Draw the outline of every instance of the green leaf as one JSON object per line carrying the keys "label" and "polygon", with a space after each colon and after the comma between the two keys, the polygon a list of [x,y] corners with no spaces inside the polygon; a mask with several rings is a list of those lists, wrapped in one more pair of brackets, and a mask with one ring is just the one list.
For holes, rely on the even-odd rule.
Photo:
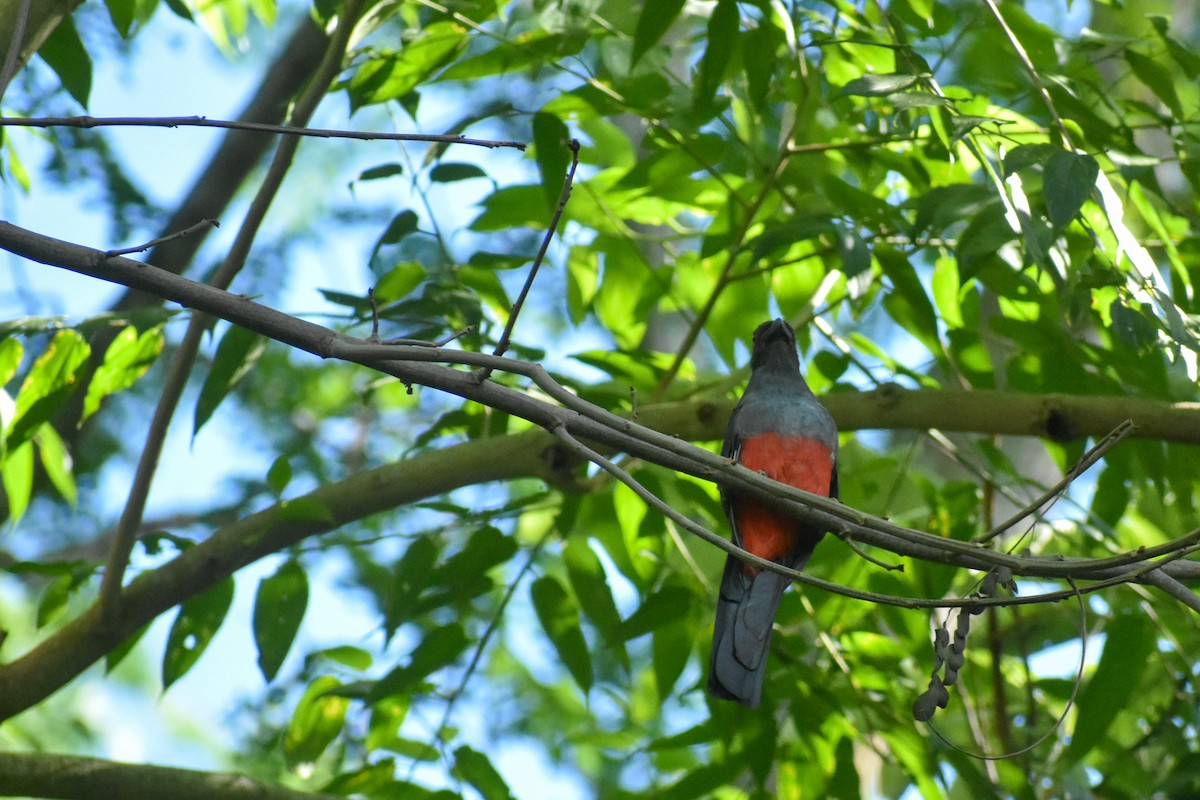
{"label": "green leaf", "polygon": [[403,165],[396,163],[388,163],[369,168],[361,172],[357,180],[363,182],[377,180],[402,175],[404,170]]}
{"label": "green leaf", "polygon": [[1003,170],[1005,177],[1017,171],[1036,165],[1044,166],[1053,158],[1064,152],[1062,148],[1056,145],[1045,143],[1019,145],[1003,157]]}
{"label": "green leaf", "polygon": [[14,450],[9,450],[6,454],[0,474],[8,502],[8,512],[10,520],[14,523],[20,521],[30,502],[32,495],[34,476],[34,451],[32,442],[25,441]]}
{"label": "green leaf", "polygon": [[411,543],[394,569],[384,611],[384,622],[385,642],[389,641],[399,625],[413,618],[421,594],[435,578],[436,572],[434,567],[439,555],[439,550],[431,537],[421,537]]}
{"label": "green leaf", "polygon": [[[113,23],[123,39],[129,39],[135,28],[141,25],[150,19],[158,6],[158,0],[106,0],[106,5]],[[191,19],[189,14],[186,18]]]}
{"label": "green leaf", "polygon": [[741,45],[742,63],[747,85],[747,97],[759,113],[765,112],[772,85],[772,80],[778,46],[777,41],[778,29],[768,25],[759,25],[741,33]]}
{"label": "green leaf", "polygon": [[37,52],[56,73],[63,87],[85,110],[88,106],[93,75],[91,59],[87,50],[80,38],[72,18],[65,15],[54,28]]}
{"label": "green leaf", "polygon": [[77,487],[72,470],[73,462],[63,440],[52,425],[44,424],[34,437],[34,442],[37,446],[41,464],[46,475],[59,493],[73,507],[77,500]]}
{"label": "green leaf", "polygon": [[84,404],[82,419],[86,420],[98,410],[104,398],[129,388],[147,371],[162,351],[164,342],[161,327],[155,327],[139,335],[136,329],[131,326],[127,326],[121,330],[105,352],[104,361],[96,370],[89,384]]}
{"label": "green leaf", "polygon": [[47,587],[38,606],[36,617],[36,624],[39,629],[51,624],[61,618],[66,609],[71,594],[88,578],[94,573],[95,567],[89,565],[85,568],[77,567],[69,573],[60,575]]}
{"label": "green leaf", "polygon": [[297,705],[283,738],[283,750],[289,767],[294,769],[300,765],[314,763],[341,731],[350,700],[333,693],[341,685],[337,679],[331,676],[320,676],[310,683]]}
{"label": "green leaf", "polygon": [[8,433],[7,446],[10,450],[28,440],[41,425],[49,420],[76,388],[80,371],[90,356],[90,345],[74,330],[62,330],[54,336],[43,354],[38,358],[25,379],[16,398],[14,418]]}
{"label": "green leaf", "polygon": [[109,651],[105,657],[105,674],[111,673],[132,650],[142,638],[149,628],[151,624],[147,624],[134,633],[129,636],[117,646]]}
{"label": "green leaf", "polygon": [[620,637],[627,641],[659,629],[687,616],[688,609],[694,598],[693,594],[687,587],[669,582],[658,591],[650,595],[621,625]]}
{"label": "green leaf", "polygon": [[695,84],[694,107],[702,113],[711,107],[714,95],[723,81],[737,41],[740,19],[736,0],[718,0],[708,21],[705,51],[700,61],[698,79]]}
{"label": "green leaf", "polygon": [[[24,348],[20,340],[11,336],[0,340],[0,388],[8,384],[15,375],[24,355]],[[9,421],[0,416],[0,425],[6,425]]]}
{"label": "green leaf", "polygon": [[199,659],[224,621],[233,599],[235,585],[233,578],[227,578],[206,591],[187,600],[181,607],[169,633],[162,664],[162,679],[164,692],[175,682],[189,671]]}
{"label": "green leaf", "polygon": [[278,496],[283,492],[292,479],[293,474],[289,459],[285,456],[279,456],[274,461],[268,471],[266,478],[267,485],[271,492]]}
{"label": "green leaf", "polygon": [[685,616],[673,623],[658,628],[653,632],[652,645],[653,665],[656,685],[660,702],[664,702],[670,695],[688,663],[691,653],[694,639],[689,621]]}
{"label": "green leaf", "polygon": [[417,262],[400,262],[380,278],[375,288],[375,296],[378,303],[387,304],[399,301],[410,296],[425,279],[427,274],[425,267]]}
{"label": "green leaf", "polygon": [[572,677],[585,695],[590,690],[593,680],[592,664],[587,644],[580,627],[578,608],[557,579],[550,576],[545,576],[532,583],[531,596],[539,621]]}
{"label": "green leaf", "polygon": [[494,567],[511,559],[519,549],[515,540],[495,527],[487,525],[473,531],[463,549],[445,561],[437,570],[439,577],[443,579],[452,587],[458,582],[469,580],[484,574]]}
{"label": "green leaf", "polygon": [[964,323],[959,296],[962,287],[960,282],[957,263],[954,259],[944,258],[936,262],[931,281],[932,294],[938,310],[944,322],[952,328],[962,328]]}
{"label": "green leaf", "polygon": [[201,388],[194,414],[193,437],[199,432],[225,398],[250,370],[266,350],[268,338],[236,325],[230,325],[219,343],[208,374]]}
{"label": "green leaf", "polygon": [[307,495],[280,502],[276,509],[280,519],[289,520],[299,522],[324,523],[334,524],[335,520],[328,505],[316,497],[308,495]]}
{"label": "green leaf", "polygon": [[309,653],[305,661],[309,663],[315,661],[326,660],[353,670],[363,672],[372,666],[374,659],[370,651],[361,648],[348,645],[342,645]]}
{"label": "green leaf", "polygon": [[384,247],[399,244],[404,238],[419,230],[419,217],[412,209],[406,209],[393,217],[373,247],[371,258],[373,264]]}
{"label": "green leaf", "polygon": [[1173,60],[1183,69],[1189,80],[1195,81],[1200,75],[1200,55],[1197,55],[1192,46],[1186,45],[1168,34],[1169,21],[1165,16],[1149,14],[1147,17],[1166,46]]}
{"label": "green leaf", "polygon": [[838,253],[843,265],[843,271],[849,280],[869,270],[872,262],[870,249],[867,244],[854,228],[848,225],[836,224]]}
{"label": "green leaf", "polygon": [[430,181],[441,183],[448,183],[477,178],[487,178],[488,174],[481,168],[473,164],[461,163],[443,163],[436,164],[430,171]]}
{"label": "green leaf", "polygon": [[788,248],[797,243],[813,239],[833,232],[832,220],[826,215],[808,214],[787,217],[780,222],[766,227],[761,234],[751,241],[754,261],[758,261],[781,250]]}
{"label": "green leaf", "polygon": [[1140,613],[1124,613],[1115,617],[1107,628],[1104,649],[1094,672],[1080,692],[1076,702],[1077,714],[1071,741],[1063,755],[1063,761],[1068,765],[1077,763],[1105,738],[1114,719],[1133,700],[1142,696],[1141,681],[1156,649],[1155,625]]}
{"label": "green leaf", "polygon": [[507,228],[529,226],[543,226],[547,223],[544,195],[541,185],[513,185],[503,187],[493,192],[481,202],[483,210],[469,225],[470,230],[482,233],[503,230]]}
{"label": "green leaf", "polygon": [[432,24],[423,29],[415,39],[406,42],[398,51],[378,53],[368,60],[354,73],[346,87],[351,101],[351,110],[355,111],[364,106],[403,98],[415,89],[438,69],[452,59],[467,43],[465,29],[452,22],[443,21]]}
{"label": "green leaf", "polygon": [[407,691],[431,674],[453,663],[470,643],[461,625],[456,622],[433,629],[425,634],[410,655],[408,663],[395,668],[376,683],[367,698],[368,704]]}
{"label": "green leaf", "polygon": [[887,248],[881,248],[878,253],[884,274],[891,282],[891,290],[884,296],[884,306],[895,321],[924,344],[931,353],[937,355],[941,352],[936,314],[915,270],[904,255]]}
{"label": "green leaf", "polygon": [[685,4],[685,0],[656,0],[652,2],[643,3],[634,33],[633,42],[630,58],[630,71],[634,68],[642,56],[652,47],[659,42],[672,23],[678,16]]}
{"label": "green leaf", "polygon": [[[952,224],[975,215],[985,208],[998,203],[995,191],[991,187],[980,184],[957,183],[930,189],[916,201],[917,212],[913,232],[918,235],[928,230],[940,232]],[[1009,164],[1006,158],[1005,167]]]}
{"label": "green leaf", "polygon": [[1044,192],[1049,219],[1056,229],[1061,229],[1073,220],[1095,186],[1099,165],[1092,156],[1060,150],[1056,155],[1052,156],[1045,166],[1045,185]]}
{"label": "green leaf", "polygon": [[291,647],[305,614],[309,597],[309,587],[306,572],[296,560],[290,558],[272,575],[261,580],[257,591],[253,616],[253,631],[258,653],[258,666],[268,684],[273,680]]}
{"label": "green leaf", "polygon": [[1175,88],[1172,72],[1158,60],[1151,58],[1132,49],[1126,49],[1124,53],[1125,59],[1140,82],[1152,91],[1170,110],[1176,119],[1184,117],[1182,102]]}
{"label": "green leaf", "polygon": [[621,623],[621,618],[615,602],[601,561],[586,539],[579,537],[571,537],[561,552],[571,586],[583,612],[596,627],[608,643],[619,643],[618,630]]}
{"label": "green leaf", "polygon": [[550,214],[557,208],[571,159],[568,148],[569,133],[566,127],[557,116],[544,112],[538,112],[534,116],[532,125],[536,159],[541,179],[541,185],[547,208]]}
{"label": "green leaf", "polygon": [[456,776],[476,789],[485,800],[511,800],[512,794],[507,784],[494,767],[486,755],[465,745],[458,748],[454,754],[455,761],[453,771]]}

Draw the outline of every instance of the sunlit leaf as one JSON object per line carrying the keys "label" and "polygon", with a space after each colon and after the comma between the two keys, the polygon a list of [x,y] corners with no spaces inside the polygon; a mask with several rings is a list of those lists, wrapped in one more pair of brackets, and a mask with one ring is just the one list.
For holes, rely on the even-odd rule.
{"label": "sunlit leaf", "polygon": [[11,450],[30,438],[38,427],[49,420],[62,404],[78,387],[77,381],[90,355],[90,347],[77,332],[67,329],[57,333],[34,364],[23,382],[16,399],[14,418],[7,435],[7,447]]}
{"label": "sunlit leaf", "polygon": [[865,75],[849,82],[841,88],[839,93],[843,95],[862,96],[886,96],[905,91],[919,84],[921,80],[920,76],[908,74],[890,74],[888,75]]}
{"label": "sunlit leaf", "polygon": [[162,351],[164,340],[161,328],[156,326],[140,334],[130,325],[121,330],[105,352],[104,361],[96,370],[89,384],[84,406],[82,419],[85,420],[98,410],[102,401],[108,396],[127,389],[143,376]]}
{"label": "sunlit leaf", "polygon": [[78,498],[78,492],[73,471],[73,460],[62,438],[52,425],[46,424],[41,427],[35,436],[34,441],[37,447],[40,463],[47,477],[62,497],[71,505],[75,505]]}
{"label": "sunlit leaf", "polygon": [[466,45],[465,29],[455,23],[444,21],[431,24],[396,51],[376,53],[362,64],[350,79],[347,87],[353,111],[364,106],[402,98],[418,86]]}
{"label": "sunlit leaf", "polygon": [[341,731],[350,701],[333,693],[340,685],[337,679],[331,676],[321,676],[311,682],[297,704],[282,740],[283,751],[291,768],[316,761]]}
{"label": "sunlit leaf", "polygon": [[0,473],[8,505],[8,514],[15,523],[22,518],[32,497],[34,476],[34,448],[32,442],[26,441],[14,449],[7,451]]}

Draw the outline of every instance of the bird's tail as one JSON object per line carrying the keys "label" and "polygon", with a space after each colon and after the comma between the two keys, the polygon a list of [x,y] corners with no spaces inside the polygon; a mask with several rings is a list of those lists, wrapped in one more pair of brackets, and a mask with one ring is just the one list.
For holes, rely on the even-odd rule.
{"label": "bird's tail", "polygon": [[732,699],[749,708],[759,707],[773,624],[782,594],[791,580],[783,575],[763,570],[749,577],[742,561],[731,555],[726,563],[718,601],[708,685],[709,692],[722,699]]}

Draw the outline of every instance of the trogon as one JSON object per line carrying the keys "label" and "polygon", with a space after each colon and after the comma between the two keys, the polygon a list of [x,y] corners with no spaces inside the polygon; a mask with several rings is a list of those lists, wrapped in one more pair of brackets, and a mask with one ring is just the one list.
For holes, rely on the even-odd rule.
{"label": "trogon", "polygon": [[[816,494],[837,497],[837,430],[833,418],[816,398],[800,372],[794,331],[785,321],[778,319],[762,324],[754,333],[749,384],[731,416],[721,454],[773,479]],[[718,602],[708,685],[709,691],[719,698],[735,700],[748,708],[757,708],[760,701],[773,623],[783,592],[791,581],[785,576],[751,566],[730,554],[725,565]],[[757,556],[799,570],[806,564],[825,531],[789,517],[760,500],[722,487],[722,503],[731,523],[733,542]]]}

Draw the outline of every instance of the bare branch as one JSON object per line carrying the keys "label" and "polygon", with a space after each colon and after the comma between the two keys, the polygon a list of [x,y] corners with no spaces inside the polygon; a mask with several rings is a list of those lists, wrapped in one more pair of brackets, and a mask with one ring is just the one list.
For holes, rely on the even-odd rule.
{"label": "bare branch", "polygon": [[207,127],[250,131],[296,137],[341,138],[369,141],[403,141],[469,145],[487,148],[512,148],[524,151],[527,143],[515,141],[479,139],[456,134],[432,134],[369,132],[337,129],[308,128],[301,125],[277,125],[236,120],[219,120],[198,116],[164,117],[106,117],[76,116],[68,117],[24,118],[0,117],[0,127],[73,127],[87,129],[99,127],[158,127],[167,128],[190,127]]}

